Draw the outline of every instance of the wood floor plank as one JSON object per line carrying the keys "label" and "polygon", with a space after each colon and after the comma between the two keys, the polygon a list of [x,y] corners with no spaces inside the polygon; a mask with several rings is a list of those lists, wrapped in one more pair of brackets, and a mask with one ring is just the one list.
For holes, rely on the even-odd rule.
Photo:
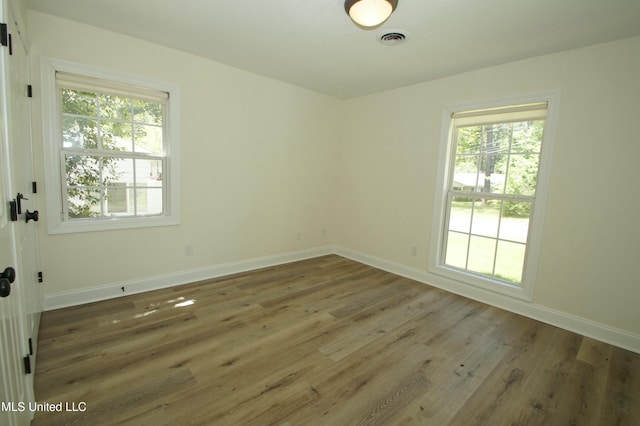
{"label": "wood floor plank", "polygon": [[491,421],[499,422],[503,419],[512,419],[516,420],[521,407],[520,397],[529,394],[524,382],[529,374],[537,374],[536,368],[538,362],[548,350],[545,344],[551,339],[555,330],[538,323],[528,323],[529,327],[520,342],[506,353],[500,362],[482,384],[475,391],[473,395],[455,414],[451,422],[455,424],[465,424],[476,425],[491,424]]}
{"label": "wood floor plank", "polygon": [[636,425],[640,416],[640,355],[409,280],[335,255],[330,255],[157,291],[42,313],[35,387],[38,402],[86,404],[86,411],[37,412],[32,425],[305,425],[551,425]]}
{"label": "wood floor plank", "polygon": [[[338,362],[334,362],[331,369],[309,379],[322,397],[313,406],[292,415],[289,421],[293,424],[303,424],[310,419],[314,419],[320,423],[323,418],[329,423],[342,425],[357,424],[370,422],[378,416],[371,417],[373,413],[380,411],[380,404],[393,398],[395,404],[390,408],[399,408],[409,401],[394,400],[395,389],[401,389],[414,379],[418,380],[410,393],[404,395],[413,395],[428,388],[426,381],[417,378],[422,367],[430,361],[430,350],[420,342],[408,340],[393,333],[388,333],[362,348],[361,352],[350,354]],[[393,374],[380,374],[383,369],[393,366]],[[398,346],[401,341],[402,351],[392,350]]]}
{"label": "wood floor plank", "polygon": [[607,380],[606,392],[607,398],[604,399],[603,404],[602,416],[600,420],[601,424],[630,425],[640,425],[640,357],[633,353],[619,348],[614,348]]}

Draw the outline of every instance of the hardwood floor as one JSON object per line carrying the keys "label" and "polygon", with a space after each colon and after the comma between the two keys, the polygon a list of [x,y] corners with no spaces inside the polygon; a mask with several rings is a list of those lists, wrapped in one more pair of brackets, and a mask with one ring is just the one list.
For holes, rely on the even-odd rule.
{"label": "hardwood floor", "polygon": [[79,411],[37,412],[33,425],[345,425],[366,424],[393,425],[640,425],[640,355],[455,295],[336,256],[327,256],[199,283],[44,313],[42,317],[35,384],[37,402],[61,403]]}

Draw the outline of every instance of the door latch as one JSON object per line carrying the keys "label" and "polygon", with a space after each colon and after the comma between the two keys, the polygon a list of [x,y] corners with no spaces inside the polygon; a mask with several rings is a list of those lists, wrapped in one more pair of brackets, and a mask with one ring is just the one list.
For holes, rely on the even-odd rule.
{"label": "door latch", "polygon": [[18,193],[16,198],[17,210],[17,214],[22,214],[21,201],[22,200],[28,200],[22,193]]}

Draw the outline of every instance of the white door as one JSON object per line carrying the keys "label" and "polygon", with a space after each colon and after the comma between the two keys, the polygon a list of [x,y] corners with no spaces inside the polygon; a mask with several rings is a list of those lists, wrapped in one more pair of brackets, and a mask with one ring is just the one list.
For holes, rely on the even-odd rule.
{"label": "white door", "polygon": [[[8,60],[8,89],[6,93],[9,106],[9,146],[11,166],[12,198],[16,199],[18,206],[18,219],[15,223],[16,229],[16,247],[18,259],[21,263],[21,279],[26,312],[25,339],[30,342],[29,353],[33,372],[35,370],[35,356],[40,315],[42,311],[43,299],[38,275],[39,269],[38,229],[37,214],[37,189],[34,193],[33,160],[31,137],[31,121],[30,98],[28,97],[29,73],[28,57],[22,31],[16,27],[16,20],[10,7],[8,13],[8,32],[11,36],[11,54]],[[27,221],[27,211],[34,219]],[[29,375],[30,380],[33,381],[33,375]]]}
{"label": "white door", "polygon": [[[25,404],[28,403],[26,387],[23,371],[22,344],[21,345],[22,333],[20,319],[18,280],[10,284],[6,278],[0,278],[0,372],[2,379],[0,386],[0,424],[10,426],[28,424],[30,415],[25,408]],[[6,203],[2,202],[0,209],[0,262],[2,262],[2,270],[15,264],[14,242],[10,223],[8,221],[8,215]],[[2,188],[0,192],[3,202],[6,198],[6,177],[2,166]],[[0,163],[4,166],[6,158],[4,149],[1,153]],[[4,143],[4,136],[1,141]]]}
{"label": "white door", "polygon": [[[16,425],[28,424],[30,415],[23,405],[28,403],[27,390],[27,383],[24,378],[23,349],[23,331],[21,321],[21,306],[20,281],[18,276],[11,284],[9,278],[4,275],[5,268],[16,268],[17,264],[15,250],[13,226],[10,221],[7,190],[10,189],[7,170],[7,152],[5,120],[0,120],[0,201],[0,265],[0,272],[4,273],[0,281],[0,372],[2,379],[0,386],[0,424],[9,426]],[[4,103],[0,103],[0,113],[4,114]]]}
{"label": "white door", "polygon": [[[33,385],[33,374],[27,374],[27,370],[34,371],[36,340],[42,303],[42,298],[37,277],[38,264],[37,225],[33,220],[26,223],[26,209],[35,210],[35,198],[32,189],[32,166],[29,98],[27,98],[28,68],[27,52],[8,0],[2,0],[0,11],[0,22],[7,24],[7,30],[3,36],[3,42],[8,45],[0,48],[0,297],[0,315],[0,367],[2,375],[0,402],[0,425],[28,425],[32,415],[29,403],[34,402]],[[7,284],[12,274],[2,272],[8,267],[15,269],[15,279],[12,284]],[[18,213],[18,198],[22,212]],[[19,192],[24,198],[18,197]]]}
{"label": "white door", "polygon": [[[0,401],[0,424],[9,426],[29,424],[30,413],[28,409],[27,383],[24,378],[24,349],[23,296],[21,290],[20,274],[16,273],[15,281],[6,268],[14,268],[15,272],[19,270],[16,252],[15,225],[11,220],[10,205],[11,195],[10,165],[8,140],[8,111],[7,96],[8,78],[7,73],[8,49],[0,47],[0,88],[2,92],[0,99],[0,269],[2,275],[0,279],[0,347],[0,366],[2,377]],[[6,22],[6,3],[4,0],[0,9],[0,22]]]}

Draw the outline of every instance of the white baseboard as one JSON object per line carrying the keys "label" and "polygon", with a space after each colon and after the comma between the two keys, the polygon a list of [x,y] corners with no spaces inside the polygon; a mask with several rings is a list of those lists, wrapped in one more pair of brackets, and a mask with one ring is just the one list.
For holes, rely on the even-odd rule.
{"label": "white baseboard", "polygon": [[583,318],[535,304],[521,299],[513,298],[476,287],[471,286],[457,281],[404,265],[341,247],[336,247],[334,253],[341,256],[429,285],[521,315],[601,341],[635,352],[640,354],[640,335],[615,328]]}
{"label": "white baseboard", "polygon": [[44,299],[44,310],[51,310],[125,296],[224,276],[331,254],[335,254],[429,285],[518,314],[626,349],[640,354],[640,335],[632,333],[523,300],[510,297],[472,286],[418,269],[341,247],[326,246],[307,250],[262,257],[162,275],[115,283],[99,287],[46,295]]}
{"label": "white baseboard", "polygon": [[334,253],[332,246],[318,248],[250,259],[173,273],[114,283],[98,287],[44,295],[44,310],[46,311],[120,297],[205,280],[282,264],[317,257]]}

